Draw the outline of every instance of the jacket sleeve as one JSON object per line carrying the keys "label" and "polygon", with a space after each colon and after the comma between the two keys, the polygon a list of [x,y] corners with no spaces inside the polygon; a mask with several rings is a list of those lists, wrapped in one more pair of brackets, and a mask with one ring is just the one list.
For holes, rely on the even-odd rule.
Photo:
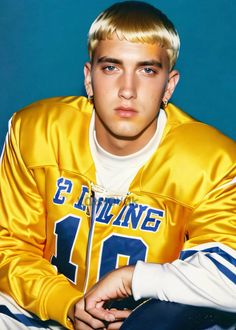
{"label": "jacket sleeve", "polygon": [[0,224],[0,290],[12,296],[19,305],[27,310],[36,314],[43,320],[52,319],[57,321],[68,328],[73,328],[67,320],[67,312],[70,306],[76,302],[81,297],[82,293],[62,275],[59,275],[56,270],[44,256],[44,251],[46,238],[45,225],[46,218],[45,215],[44,202],[38,191],[33,172],[26,165],[20,151],[19,130],[14,123],[14,116],[10,123],[10,127],[3,150],[1,158],[0,177],[0,215],[1,219]]}
{"label": "jacket sleeve", "polygon": [[135,269],[132,286],[133,292],[135,299],[151,297],[163,300],[199,306],[211,307],[233,312],[236,312],[236,214],[236,173],[234,169],[230,174],[225,177],[218,186],[208,193],[195,209],[190,217],[187,230],[188,236],[183,249],[178,259],[171,263],[163,264],[150,264],[138,262]]}

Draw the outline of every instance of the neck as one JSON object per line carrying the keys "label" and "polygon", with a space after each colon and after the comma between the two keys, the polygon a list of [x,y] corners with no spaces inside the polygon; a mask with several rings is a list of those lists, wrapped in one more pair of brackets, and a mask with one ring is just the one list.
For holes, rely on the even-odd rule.
{"label": "neck", "polygon": [[154,135],[156,131],[157,127],[157,119],[155,118],[145,130],[137,135],[136,136],[128,137],[117,136],[104,127],[103,123],[95,115],[95,123],[96,137],[99,144],[103,149],[112,154],[119,156],[126,156],[134,153],[140,150],[145,147],[145,146],[151,139]]}

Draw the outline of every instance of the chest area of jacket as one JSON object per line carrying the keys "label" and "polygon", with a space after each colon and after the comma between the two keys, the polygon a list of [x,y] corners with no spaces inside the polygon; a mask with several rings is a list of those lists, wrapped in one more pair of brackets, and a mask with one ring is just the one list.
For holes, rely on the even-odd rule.
{"label": "chest area of jacket", "polygon": [[170,262],[177,258],[184,241],[185,226],[188,213],[185,208],[170,199],[162,198],[155,194],[149,194],[139,191],[131,191],[125,196],[101,196],[96,194],[92,188],[91,183],[86,177],[73,174],[49,171],[44,191],[45,204],[47,220],[46,225],[46,240],[45,257],[57,267],[59,272],[63,273],[74,282],[84,283],[88,272],[90,277],[87,283],[93,283],[107,272],[117,267],[129,264],[134,264],[139,260],[151,262]]}
{"label": "chest area of jacket", "polygon": [[163,206],[159,205],[153,199],[143,195],[139,192],[130,192],[126,195],[121,196],[113,195],[107,195],[94,191],[89,181],[78,178],[76,180],[66,177],[59,177],[54,184],[50,194],[47,197],[47,214],[58,214],[58,216],[63,216],[63,214],[73,214],[85,219],[93,225],[101,226],[104,228],[107,226],[124,228],[128,228],[131,230],[139,230],[145,232],[157,232],[162,221],[165,217],[165,211]]}
{"label": "chest area of jacket", "polygon": [[[148,244],[154,241],[159,241],[159,245],[172,240],[173,236],[182,237],[184,232],[186,221],[188,214],[188,210],[171,199],[161,197],[156,194],[149,194],[138,191],[130,191],[126,196],[102,196],[93,191],[90,181],[86,178],[81,176],[64,174],[51,176],[50,184],[45,188],[46,211],[48,220],[47,223],[47,231],[56,231],[55,227],[64,222],[70,217],[78,219],[77,223],[80,229],[80,236],[85,240],[94,239],[95,240],[105,238],[115,233],[134,238],[138,237],[144,240]],[[89,234],[93,235],[89,238]]]}

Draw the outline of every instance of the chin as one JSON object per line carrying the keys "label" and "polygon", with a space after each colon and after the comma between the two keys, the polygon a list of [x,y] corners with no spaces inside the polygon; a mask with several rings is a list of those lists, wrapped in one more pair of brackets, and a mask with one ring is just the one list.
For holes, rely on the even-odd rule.
{"label": "chin", "polygon": [[143,133],[139,131],[135,131],[119,130],[115,130],[111,132],[114,137],[121,140],[134,140],[138,138],[138,137]]}

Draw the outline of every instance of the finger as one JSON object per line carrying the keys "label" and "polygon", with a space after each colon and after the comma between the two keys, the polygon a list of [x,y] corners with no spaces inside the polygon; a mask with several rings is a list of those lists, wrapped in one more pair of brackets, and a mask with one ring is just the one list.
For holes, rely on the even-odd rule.
{"label": "finger", "polygon": [[79,315],[75,315],[75,324],[78,329],[84,330],[97,329],[104,328],[105,324],[100,320],[93,317],[89,314],[86,312],[80,312],[80,314]]}
{"label": "finger", "polygon": [[[88,324],[83,321],[82,321],[77,318],[76,317],[74,324],[74,329],[79,330],[86,330],[103,329],[107,329],[105,328],[104,328],[105,324],[99,321],[97,322],[92,321],[91,324]],[[101,323],[98,323],[99,322]]]}
{"label": "finger", "polygon": [[107,327],[107,330],[116,330],[120,329],[120,328],[123,323],[124,322],[118,321],[117,322],[109,323]]}
{"label": "finger", "polygon": [[86,330],[104,328],[105,326],[104,322],[103,322],[100,320],[95,318],[84,310],[84,300],[81,299],[75,306],[75,312],[74,314],[76,329]]}
{"label": "finger", "polygon": [[120,320],[125,319],[130,315],[132,311],[130,310],[124,309],[126,310],[111,309],[110,311],[114,316],[116,320]]}
{"label": "finger", "polygon": [[77,330],[92,330],[94,329],[90,327],[90,326],[83,322],[77,319],[75,319],[74,325],[74,329]]}
{"label": "finger", "polygon": [[[97,305],[93,307],[100,308],[104,308],[104,301],[99,301],[101,302],[97,302],[96,304]],[[87,307],[87,306],[86,305],[86,307]],[[106,309],[107,309],[107,308],[106,307]]]}
{"label": "finger", "polygon": [[111,311],[103,308],[91,308],[86,311],[90,314],[90,315],[97,319],[103,320],[109,322],[113,322],[115,321],[115,317]]}

